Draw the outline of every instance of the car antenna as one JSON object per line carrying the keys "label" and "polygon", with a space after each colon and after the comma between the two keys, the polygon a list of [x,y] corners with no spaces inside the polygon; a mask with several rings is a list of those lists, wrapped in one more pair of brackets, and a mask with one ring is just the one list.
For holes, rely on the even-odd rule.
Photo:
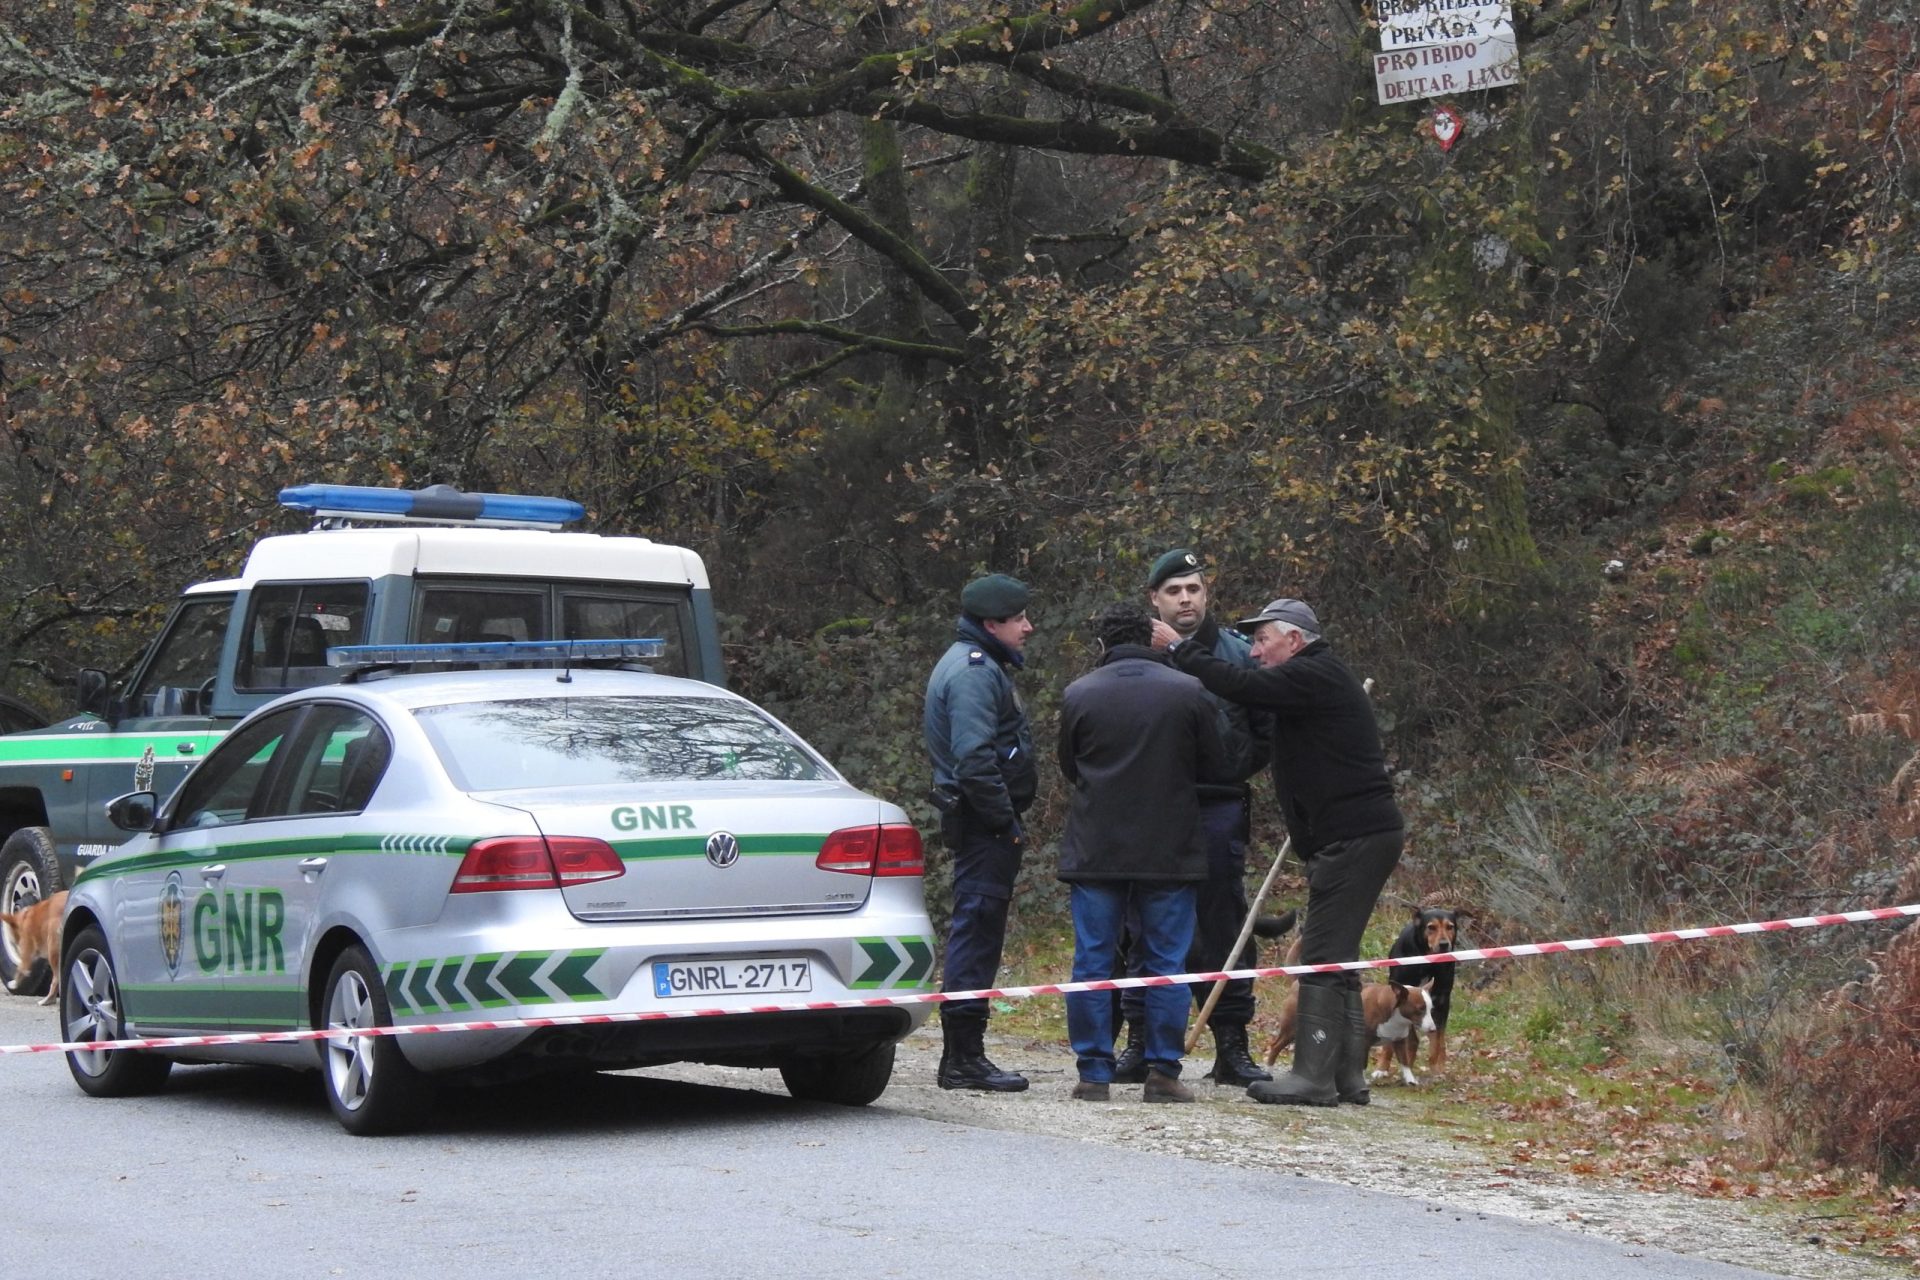
{"label": "car antenna", "polygon": [[562,670],[557,678],[557,683],[567,684],[572,682],[571,673],[571,663],[574,647],[570,642],[566,647]]}

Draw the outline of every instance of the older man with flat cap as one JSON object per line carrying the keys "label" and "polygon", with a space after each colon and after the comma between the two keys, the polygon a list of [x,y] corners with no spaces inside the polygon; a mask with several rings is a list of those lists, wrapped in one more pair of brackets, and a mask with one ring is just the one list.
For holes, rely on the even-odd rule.
{"label": "older man with flat cap", "polygon": [[[1010,576],[994,573],[969,582],[961,593],[955,640],[934,668],[927,687],[922,728],[935,779],[931,797],[942,814],[942,837],[953,858],[953,902],[942,979],[942,991],[985,989],[997,984],[1013,887],[1021,862],[1023,834],[1019,819],[1038,789],[1028,719],[1011,677],[1024,663],[1024,645],[1034,629],[1027,617],[1028,587]],[[985,1055],[984,1038],[990,1011],[985,998],[944,1003],[941,1014],[944,1045],[936,1082],[942,1088],[1014,1093],[1028,1088],[1026,1077],[1000,1069]]]}
{"label": "older man with flat cap", "polygon": [[[1305,865],[1309,892],[1301,955],[1303,965],[1356,960],[1365,926],[1404,846],[1404,822],[1397,805],[1370,699],[1363,686],[1323,639],[1317,614],[1303,601],[1283,597],[1235,625],[1252,637],[1251,655],[1259,667],[1250,670],[1216,657],[1165,623],[1155,622],[1153,644],[1168,651],[1174,667],[1198,678],[1209,691],[1272,716],[1272,777],[1293,847]],[[1359,974],[1310,974],[1301,978],[1294,1067],[1279,1080],[1253,1083],[1247,1093],[1260,1102],[1323,1106],[1370,1101],[1365,1062],[1370,1039],[1361,1005]]]}

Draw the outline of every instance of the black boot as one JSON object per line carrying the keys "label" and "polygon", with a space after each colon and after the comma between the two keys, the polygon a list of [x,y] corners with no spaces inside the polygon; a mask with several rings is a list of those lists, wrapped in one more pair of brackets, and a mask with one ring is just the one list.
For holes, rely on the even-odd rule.
{"label": "black boot", "polygon": [[1272,1080],[1272,1075],[1251,1060],[1247,1028],[1245,1024],[1215,1022],[1211,1025],[1216,1051],[1216,1059],[1209,1076],[1216,1084],[1242,1086]]}
{"label": "black boot", "polygon": [[1115,1060],[1114,1083],[1145,1083],[1148,1072],[1145,1056],[1146,1031],[1143,1018],[1130,1018],[1125,1020],[1126,1034],[1126,1044]]}
{"label": "black boot", "polygon": [[1343,988],[1302,982],[1298,991],[1298,1011],[1292,1070],[1278,1080],[1256,1082],[1248,1088],[1248,1095],[1259,1102],[1294,1105],[1335,1106],[1340,1099],[1334,1085],[1334,1073],[1347,1035]]}
{"label": "black boot", "polygon": [[952,1021],[942,1018],[943,1052],[936,1081],[941,1089],[965,1089],[993,1092],[1018,1092],[1028,1089],[1028,1080],[1019,1074],[1002,1071],[984,1053],[985,1020],[968,1019]]}
{"label": "black boot", "polygon": [[1336,1064],[1334,1082],[1339,1102],[1364,1106],[1370,1103],[1370,1086],[1367,1073],[1367,1063],[1372,1044],[1372,1035],[1366,1024],[1361,992],[1357,986],[1343,990],[1346,1035],[1342,1038],[1341,1055]]}

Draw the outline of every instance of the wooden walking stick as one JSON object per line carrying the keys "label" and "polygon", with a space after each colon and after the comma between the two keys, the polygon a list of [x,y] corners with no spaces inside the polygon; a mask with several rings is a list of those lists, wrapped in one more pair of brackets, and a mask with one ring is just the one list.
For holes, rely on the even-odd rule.
{"label": "wooden walking stick", "polygon": [[[1290,835],[1284,842],[1258,894],[1251,903],[1249,913],[1237,938],[1222,967],[1233,968],[1252,933],[1258,916],[1291,846]],[[1219,978],[1214,984],[1196,1020],[1185,1045],[1185,1052],[1192,1053],[1210,1018],[1211,1014],[1221,997],[1228,980]]]}

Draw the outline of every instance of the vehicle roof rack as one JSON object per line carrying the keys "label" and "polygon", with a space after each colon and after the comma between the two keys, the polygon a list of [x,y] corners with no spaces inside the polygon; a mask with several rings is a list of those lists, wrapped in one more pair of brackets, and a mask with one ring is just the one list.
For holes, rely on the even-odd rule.
{"label": "vehicle roof rack", "polygon": [[414,490],[358,486],[311,484],[282,489],[278,495],[282,506],[311,513],[318,528],[336,528],[363,521],[505,528],[556,530],[585,518],[582,504],[561,498],[487,493],[467,493],[445,484]]}

